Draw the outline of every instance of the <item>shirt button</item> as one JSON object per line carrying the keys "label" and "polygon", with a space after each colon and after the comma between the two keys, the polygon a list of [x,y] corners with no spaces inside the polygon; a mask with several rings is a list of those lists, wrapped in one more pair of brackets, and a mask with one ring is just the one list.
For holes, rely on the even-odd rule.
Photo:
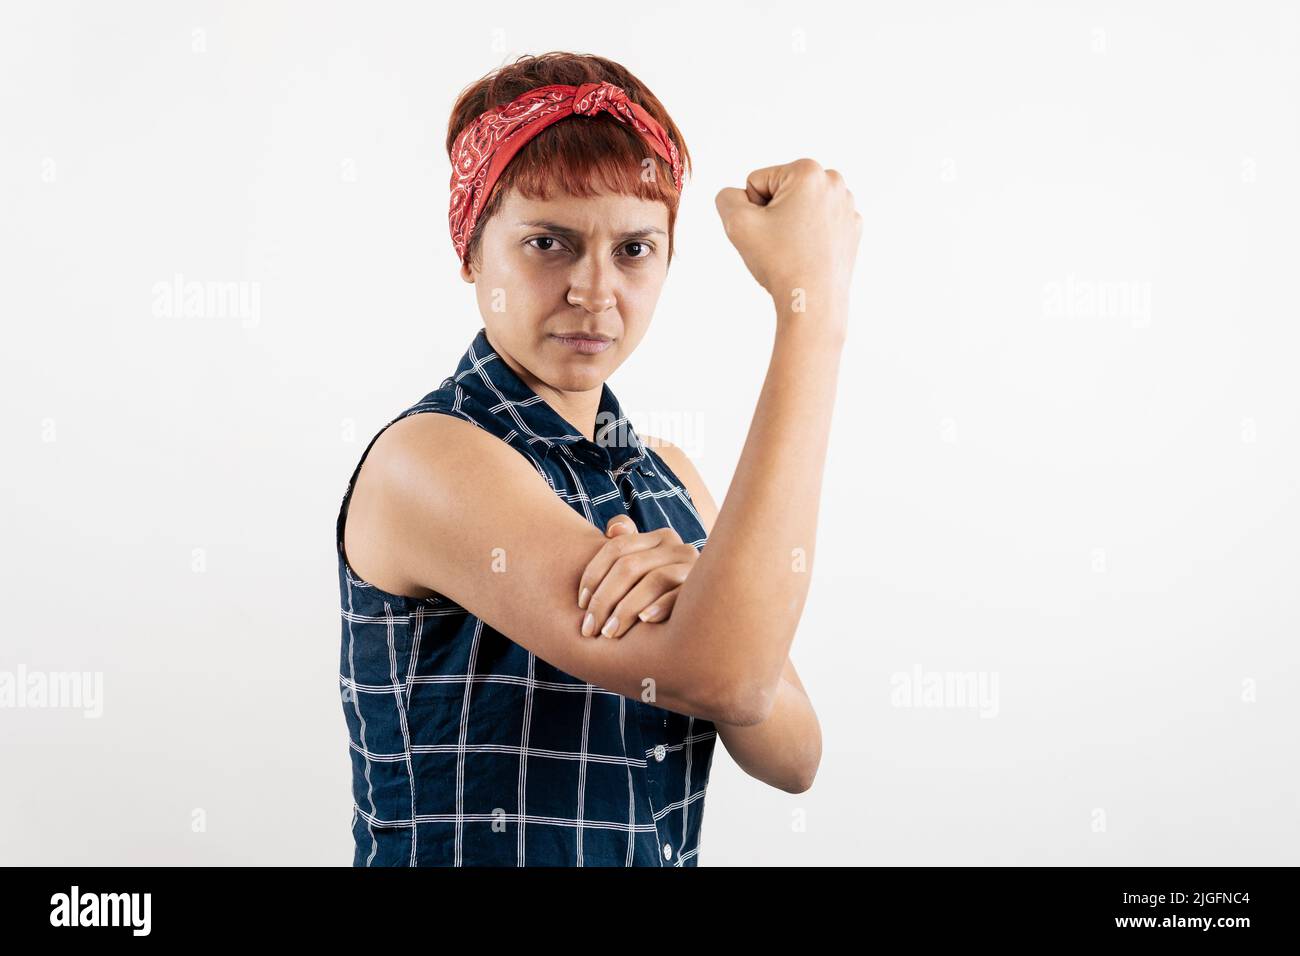
{"label": "shirt button", "polygon": [[663,852],[665,860],[671,859],[672,855],[672,849],[670,843],[665,843],[663,847]]}
{"label": "shirt button", "polygon": [[663,761],[666,754],[666,747],[661,744],[654,747],[654,756],[657,761]]}

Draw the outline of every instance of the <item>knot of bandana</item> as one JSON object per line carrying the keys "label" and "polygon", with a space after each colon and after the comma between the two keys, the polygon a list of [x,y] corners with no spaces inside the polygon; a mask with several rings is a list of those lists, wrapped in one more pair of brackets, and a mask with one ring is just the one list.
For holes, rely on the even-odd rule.
{"label": "knot of bandana", "polygon": [[572,109],[572,113],[593,116],[603,109],[628,123],[633,118],[626,92],[616,85],[606,82],[581,84],[575,88]]}
{"label": "knot of bandana", "polygon": [[636,130],[659,157],[669,164],[677,191],[683,188],[683,164],[676,145],[659,123],[640,106],[629,99],[624,89],[605,81],[576,85],[548,85],[526,92],[504,105],[487,110],[461,131],[452,145],[449,220],[452,241],[459,258],[464,262],[476,222],[505,166],[528,141],[558,120],[575,115],[593,117],[603,112]]}

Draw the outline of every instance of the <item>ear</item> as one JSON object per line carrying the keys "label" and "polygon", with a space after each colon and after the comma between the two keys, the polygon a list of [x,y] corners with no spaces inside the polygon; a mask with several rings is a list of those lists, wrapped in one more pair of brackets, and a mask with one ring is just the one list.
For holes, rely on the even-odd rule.
{"label": "ear", "polygon": [[462,261],[460,269],[460,274],[465,282],[473,284],[475,280],[474,278],[474,274],[468,263]]}

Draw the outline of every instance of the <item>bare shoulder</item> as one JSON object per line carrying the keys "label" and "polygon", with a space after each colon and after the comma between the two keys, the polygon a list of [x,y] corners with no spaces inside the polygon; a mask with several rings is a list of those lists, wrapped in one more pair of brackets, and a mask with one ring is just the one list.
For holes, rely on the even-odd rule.
{"label": "bare shoulder", "polygon": [[678,477],[686,488],[696,505],[706,532],[711,533],[718,511],[718,507],[709,492],[698,470],[681,448],[666,440],[655,436],[639,436],[645,446],[652,448]]}
{"label": "bare shoulder", "polygon": [[496,490],[542,480],[519,453],[470,421],[439,413],[421,413],[402,418],[388,426],[370,448],[358,474],[350,500],[344,530],[344,549],[351,568],[364,580],[390,593],[424,598],[437,592],[428,586],[407,553],[413,529],[432,519],[446,521],[445,527],[454,527],[458,514],[462,516],[474,488],[482,488],[484,475],[493,475]]}
{"label": "bare shoulder", "polygon": [[448,493],[472,484],[486,471],[512,482],[521,479],[531,482],[542,480],[535,467],[506,442],[470,421],[453,415],[438,413],[420,413],[403,418],[391,424],[375,442],[362,469],[363,475],[367,468],[377,480],[373,484],[382,485],[401,501],[446,502]]}

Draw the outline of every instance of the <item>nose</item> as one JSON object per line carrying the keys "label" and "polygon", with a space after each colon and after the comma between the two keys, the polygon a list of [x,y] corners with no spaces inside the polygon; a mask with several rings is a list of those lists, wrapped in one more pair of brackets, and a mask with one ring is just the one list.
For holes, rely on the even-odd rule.
{"label": "nose", "polygon": [[568,301],[573,305],[579,306],[594,314],[604,313],[616,305],[615,281],[616,275],[613,264],[605,260],[597,253],[591,251],[576,263],[571,274]]}

